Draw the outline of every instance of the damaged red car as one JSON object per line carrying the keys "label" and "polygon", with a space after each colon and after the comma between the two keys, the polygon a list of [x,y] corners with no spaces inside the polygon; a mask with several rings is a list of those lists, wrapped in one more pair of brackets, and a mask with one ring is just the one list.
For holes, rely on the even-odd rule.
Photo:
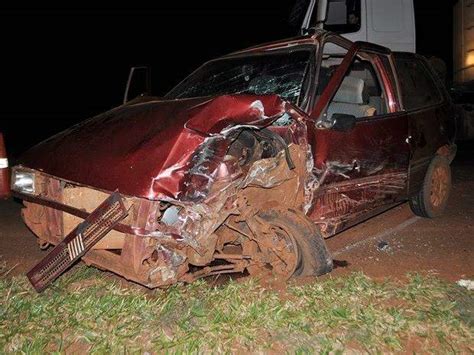
{"label": "damaged red car", "polygon": [[[82,258],[85,263],[107,270],[151,288],[192,281],[200,277],[225,273],[272,274],[284,279],[296,276],[320,275],[332,271],[333,263],[324,239],[408,200],[415,214],[434,218],[445,209],[451,183],[450,163],[456,153],[454,112],[448,94],[424,58],[415,54],[393,53],[384,47],[362,42],[353,43],[329,32],[315,31],[311,35],[264,45],[237,52],[204,64],[164,97],[140,96],[121,106],[85,121],[43,142],[29,150],[12,170],[12,192],[24,202],[23,219],[38,238],[40,246],[58,245],[112,193],[117,190],[127,214],[119,223],[108,223],[111,230],[92,245]],[[77,241],[64,252],[71,260],[83,250],[82,240]]]}

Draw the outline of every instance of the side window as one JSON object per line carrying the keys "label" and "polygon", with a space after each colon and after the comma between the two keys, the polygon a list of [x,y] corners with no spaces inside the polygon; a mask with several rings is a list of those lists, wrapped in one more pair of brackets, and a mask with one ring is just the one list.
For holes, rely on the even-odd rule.
{"label": "side window", "polygon": [[403,103],[406,110],[415,110],[439,103],[442,99],[441,94],[430,72],[421,59],[397,57],[395,58]]}
{"label": "side window", "polygon": [[344,48],[337,44],[330,42],[325,42],[322,51],[322,57],[321,64],[319,70],[317,93],[318,98],[326,88],[334,74],[336,70],[342,62],[344,58],[347,54],[348,50]]}
{"label": "side window", "polygon": [[386,96],[377,74],[372,64],[368,61],[356,59],[352,64],[349,70],[335,95],[329,105],[327,111],[327,118],[332,118],[333,115],[342,114],[352,115],[358,118],[369,117],[386,114],[388,111]]}
{"label": "side window", "polygon": [[324,29],[338,33],[349,33],[358,32],[361,27],[361,0],[328,0],[328,8],[327,19],[324,25]]}

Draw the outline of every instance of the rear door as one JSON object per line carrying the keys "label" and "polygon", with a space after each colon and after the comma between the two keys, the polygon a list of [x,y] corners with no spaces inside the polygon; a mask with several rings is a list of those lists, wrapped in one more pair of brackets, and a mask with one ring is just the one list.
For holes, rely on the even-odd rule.
{"label": "rear door", "polygon": [[411,152],[409,182],[409,195],[415,194],[421,189],[427,169],[436,151],[444,145],[449,144],[451,139],[454,135],[452,107],[446,98],[446,95],[438,83],[434,73],[424,59],[420,56],[406,53],[396,53],[394,57],[398,74],[402,96],[403,106],[408,115],[409,133],[409,140]]}
{"label": "rear door", "polygon": [[[313,150],[315,170],[319,185],[315,195],[310,216],[321,228],[324,235],[329,236],[369,217],[406,197],[409,154],[407,115],[400,108],[390,57],[388,54],[366,52],[356,44],[349,51],[340,65],[338,65],[328,84],[316,104],[312,117],[318,120],[314,136]],[[355,116],[355,124],[353,128],[345,132],[335,129],[333,118],[342,115]],[[330,54],[325,54],[323,60],[331,60]]]}

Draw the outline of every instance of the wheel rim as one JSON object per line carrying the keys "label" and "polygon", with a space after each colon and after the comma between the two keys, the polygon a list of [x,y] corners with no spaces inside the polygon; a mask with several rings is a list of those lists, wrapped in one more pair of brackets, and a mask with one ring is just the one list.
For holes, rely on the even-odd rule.
{"label": "wheel rim", "polygon": [[287,230],[284,225],[281,225],[277,223],[271,223],[271,227],[268,234],[263,238],[258,241],[260,250],[258,257],[259,261],[247,268],[250,274],[255,275],[263,275],[272,273],[280,279],[289,279],[295,272],[298,266],[300,256],[298,247],[295,238]]}
{"label": "wheel rim", "polygon": [[274,273],[283,278],[290,278],[294,273],[298,265],[299,255],[299,251],[294,237],[281,226],[276,226],[272,229],[274,233],[272,239],[274,246],[272,250],[275,257],[270,264]]}
{"label": "wheel rim", "polygon": [[449,188],[449,173],[446,168],[441,166],[437,166],[433,171],[431,185],[430,197],[430,201],[433,207],[440,207],[446,200],[448,194]]}

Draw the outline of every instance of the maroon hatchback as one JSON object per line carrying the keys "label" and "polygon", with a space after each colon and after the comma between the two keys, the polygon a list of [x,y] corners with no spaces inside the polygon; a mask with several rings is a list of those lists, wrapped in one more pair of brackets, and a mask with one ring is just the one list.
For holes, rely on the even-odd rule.
{"label": "maroon hatchback", "polygon": [[[397,53],[369,43],[353,43],[329,32],[317,31],[311,35],[243,50],[206,63],[162,98],[142,95],[110,111],[83,122],[33,147],[12,170],[12,191],[24,202],[23,219],[37,236],[41,247],[66,244],[54,260],[63,266],[78,259],[152,288],[193,280],[214,274],[243,272],[254,275],[272,274],[284,279],[294,276],[320,275],[331,271],[333,264],[324,239],[405,201],[409,201],[414,213],[426,217],[436,217],[444,211],[451,186],[450,164],[456,152],[454,111],[447,92],[424,58],[415,54]],[[127,216],[119,221],[110,221],[112,214],[96,208],[115,191],[113,197]],[[84,227],[84,222],[101,214],[103,227],[93,243],[81,239],[92,227]],[[48,263],[52,273],[61,269]]]}

